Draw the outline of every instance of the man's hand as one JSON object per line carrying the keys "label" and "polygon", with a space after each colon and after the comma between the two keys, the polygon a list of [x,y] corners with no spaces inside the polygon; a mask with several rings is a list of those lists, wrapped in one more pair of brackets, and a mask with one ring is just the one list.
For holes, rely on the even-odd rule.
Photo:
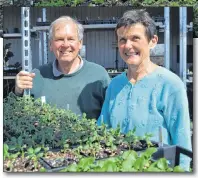
{"label": "man's hand", "polygon": [[31,89],[33,86],[33,78],[35,77],[35,73],[30,73],[25,71],[21,71],[16,75],[15,88],[15,94],[21,95],[23,93],[24,89]]}

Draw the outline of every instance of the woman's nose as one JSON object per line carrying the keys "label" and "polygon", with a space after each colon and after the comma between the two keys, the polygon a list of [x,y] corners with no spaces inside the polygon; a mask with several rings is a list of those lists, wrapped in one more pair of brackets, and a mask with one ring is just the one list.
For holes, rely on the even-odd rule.
{"label": "woman's nose", "polygon": [[130,40],[126,40],[125,47],[127,48],[131,48],[132,46],[132,41]]}

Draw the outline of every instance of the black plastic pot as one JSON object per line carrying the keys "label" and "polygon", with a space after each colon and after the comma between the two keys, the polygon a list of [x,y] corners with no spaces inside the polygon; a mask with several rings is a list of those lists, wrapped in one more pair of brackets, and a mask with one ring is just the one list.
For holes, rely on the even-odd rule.
{"label": "black plastic pot", "polygon": [[65,164],[65,165],[57,167],[52,166],[47,160],[48,159],[40,158],[39,161],[46,170],[48,172],[58,172],[63,169],[74,163],[75,161],[67,159],[64,160],[68,162],[66,163]]}
{"label": "black plastic pot", "polygon": [[179,146],[174,145],[170,146],[171,145],[167,145],[163,147],[159,147],[157,152],[155,152],[152,156],[154,160],[158,160],[160,158],[165,158],[169,161],[170,165],[170,167],[174,167],[179,165],[180,159],[180,155],[183,154],[187,156],[192,159],[193,158],[193,154],[192,151],[186,149]]}
{"label": "black plastic pot", "polygon": [[[135,144],[133,144],[133,143],[126,147],[124,147],[120,145],[118,145],[119,149],[120,147],[122,151],[129,150],[130,149],[136,151],[143,151],[147,149],[148,147],[148,145],[146,141],[144,140],[140,140]],[[152,147],[159,147],[158,143],[153,141],[151,141],[153,145]]]}

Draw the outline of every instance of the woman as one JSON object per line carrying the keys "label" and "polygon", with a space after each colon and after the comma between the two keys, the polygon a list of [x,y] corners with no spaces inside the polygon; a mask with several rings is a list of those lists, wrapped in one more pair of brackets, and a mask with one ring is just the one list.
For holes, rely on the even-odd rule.
{"label": "woman", "polygon": [[[104,122],[109,127],[115,128],[119,125],[122,133],[126,133],[130,130],[136,129],[136,133],[138,136],[142,136],[147,133],[151,133],[153,135],[152,140],[159,141],[159,127],[161,127],[163,131],[163,142],[170,145],[178,145],[190,150],[191,150],[190,122],[187,96],[184,84],[177,75],[163,67],[158,66],[150,61],[150,49],[154,48],[158,40],[156,33],[156,27],[154,22],[147,12],[143,10],[132,10],[125,13],[118,23],[115,30],[117,37],[119,51],[122,58],[126,63],[128,67],[128,71],[124,72],[113,79],[112,80],[107,90],[106,95],[101,114],[97,122],[99,126]],[[185,169],[189,169],[190,159],[184,156],[181,159],[180,165]]]}

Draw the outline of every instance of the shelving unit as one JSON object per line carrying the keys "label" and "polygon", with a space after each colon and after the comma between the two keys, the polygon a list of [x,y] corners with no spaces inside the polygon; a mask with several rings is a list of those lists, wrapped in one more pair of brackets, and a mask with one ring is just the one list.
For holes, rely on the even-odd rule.
{"label": "shelving unit", "polygon": [[5,34],[2,34],[2,37],[6,39],[9,38],[13,38],[11,39],[16,38],[21,38],[22,36],[22,34],[20,33],[9,33]]}
{"label": "shelving unit", "polygon": [[3,76],[3,79],[10,80],[15,79],[17,77],[15,76]]}
{"label": "shelving unit", "polygon": [[[164,32],[165,45],[165,49],[164,58],[165,67],[169,69],[170,53],[170,29],[169,25],[170,21],[169,13],[170,13],[169,7],[165,7],[164,10],[164,18],[160,20],[155,20],[155,23],[159,30],[159,32]],[[101,24],[92,24],[88,20],[87,23],[90,23],[90,24],[84,24],[83,26],[85,30],[94,29],[92,30],[103,29],[113,29],[116,27],[116,23],[114,22],[110,23],[101,21]],[[40,26],[35,26],[30,29],[29,28],[30,32],[38,32],[42,34],[46,33],[47,30],[48,32],[50,22],[48,25],[46,21],[47,27],[44,23],[46,23],[43,21],[43,25],[41,22]],[[2,37],[6,39],[22,38],[24,36],[20,33],[9,33],[7,34],[2,34]],[[190,83],[193,81],[188,80],[188,76],[185,72],[187,80],[185,82],[185,78],[183,72],[182,74],[182,78],[185,84],[186,83]],[[190,28],[190,26],[180,22],[180,25],[184,27]],[[46,10],[47,9],[43,8],[43,16],[46,16]],[[42,52],[47,53],[46,49],[44,48],[43,50],[41,49],[38,50]],[[186,71],[185,68],[184,63],[180,68],[184,69],[184,71]],[[183,43],[186,41],[182,41],[180,47],[182,44],[182,48],[184,45]],[[183,10],[183,8],[179,8],[181,9]],[[185,14],[184,15],[184,17],[186,17]],[[185,11],[182,12],[186,13],[185,12]],[[20,21],[23,22],[23,21],[24,20]],[[40,61],[40,56],[39,59]],[[181,69],[179,70],[182,71]]]}
{"label": "shelving unit", "polygon": [[[22,38],[22,34],[20,33],[9,33],[5,34],[2,34],[2,37],[5,39],[15,39]],[[5,80],[14,80],[16,77],[15,75],[4,75],[3,78]],[[8,85],[8,81],[7,81],[7,85]]]}
{"label": "shelving unit", "polygon": [[[31,69],[31,57],[30,40],[30,36],[29,11],[30,11],[29,7],[21,7],[21,28],[22,33],[12,33],[2,34],[2,37],[6,39],[10,39],[21,38],[22,42],[22,64],[23,70],[28,71],[32,70]],[[9,89],[7,90],[10,90],[10,87],[9,87],[11,84],[14,85],[13,81],[15,80],[16,76],[14,76],[4,75],[3,78],[6,82]],[[25,90],[24,94],[27,95],[29,95],[29,90]],[[11,82],[8,82],[8,80],[11,80]]]}
{"label": "shelving unit", "polygon": [[[114,29],[116,26],[116,24],[91,24],[87,25],[83,25],[83,26],[85,30],[88,29]],[[47,31],[49,28],[49,26],[34,26],[31,30],[32,32],[39,31]]]}

